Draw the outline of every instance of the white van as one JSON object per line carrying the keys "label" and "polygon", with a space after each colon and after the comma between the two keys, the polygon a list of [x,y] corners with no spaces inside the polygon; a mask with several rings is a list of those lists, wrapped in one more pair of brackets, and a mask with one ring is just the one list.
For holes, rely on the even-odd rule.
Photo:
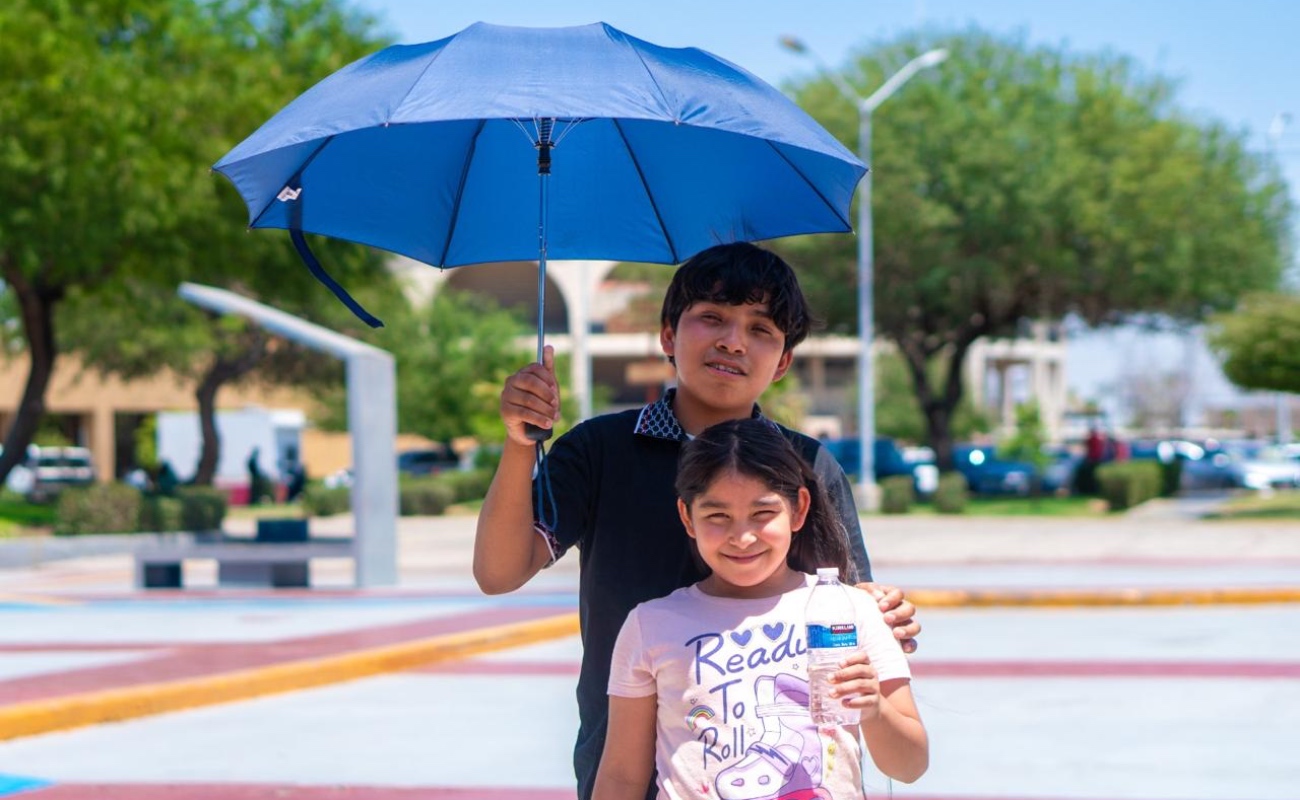
{"label": "white van", "polygon": [[26,459],[11,470],[6,481],[6,488],[35,502],[45,502],[54,498],[63,489],[70,486],[87,486],[94,483],[95,475],[90,451],[83,447],[46,447],[33,445],[28,448]]}

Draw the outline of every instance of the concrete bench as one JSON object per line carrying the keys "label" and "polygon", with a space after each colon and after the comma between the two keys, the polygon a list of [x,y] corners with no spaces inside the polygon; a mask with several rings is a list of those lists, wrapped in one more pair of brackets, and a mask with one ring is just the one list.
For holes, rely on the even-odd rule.
{"label": "concrete bench", "polygon": [[310,586],[310,561],[317,558],[355,558],[354,540],[346,537],[307,537],[306,520],[263,520],[259,522],[257,539],[233,537],[217,533],[203,534],[176,534],[137,549],[135,553],[135,583],[138,588],[182,588],[184,584],[184,562],[188,560],[211,560],[218,564],[218,585],[281,588]]}

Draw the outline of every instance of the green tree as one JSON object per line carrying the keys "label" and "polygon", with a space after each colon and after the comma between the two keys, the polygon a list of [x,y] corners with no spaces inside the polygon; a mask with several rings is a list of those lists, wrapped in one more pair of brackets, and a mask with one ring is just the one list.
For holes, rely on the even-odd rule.
{"label": "green tree", "polygon": [[1004,458],[1033,464],[1041,470],[1048,465],[1050,459],[1043,451],[1046,437],[1042,424],[1038,403],[1032,402],[1017,404],[1015,411],[1015,430],[998,445],[998,455]]}
{"label": "green tree", "polygon": [[[393,354],[397,366],[398,430],[445,442],[467,434],[488,442],[500,442],[505,437],[499,414],[499,395],[506,378],[535,356],[518,343],[519,337],[528,333],[528,326],[512,312],[500,308],[491,298],[476,293],[456,291],[445,287],[423,308],[393,301],[384,311],[386,327],[361,334],[372,344]],[[321,423],[329,427],[343,427],[346,423],[346,404],[342,385],[323,388],[318,395],[326,411]],[[562,385],[566,385],[567,363],[557,363],[557,373]]]}
{"label": "green tree", "polygon": [[[981,337],[1012,334],[1023,318],[1059,318],[1073,311],[1092,325],[1109,324],[1146,312],[1195,321],[1210,311],[1231,308],[1244,291],[1275,287],[1288,256],[1286,226],[1291,207],[1274,165],[1247,151],[1244,134],[1179,111],[1171,84],[1116,56],[1080,56],[974,30],[957,35],[913,36],[864,50],[843,74],[864,96],[915,55],[941,45],[952,54],[944,64],[915,78],[873,117],[873,188],[875,320],[879,334],[892,340],[904,357],[940,464],[951,467],[952,420],[963,394],[960,376],[968,348]],[[777,245],[801,266],[805,288],[834,331],[856,331],[856,304],[843,287],[855,283],[855,242],[850,236],[818,236]],[[824,77],[795,87],[801,103],[850,146],[855,146],[857,113]],[[936,381],[926,365],[942,360],[944,374]]]}
{"label": "green tree", "polygon": [[1241,388],[1300,393],[1300,297],[1286,294],[1256,294],[1245,298],[1238,310],[1212,317],[1209,339],[1211,346],[1222,358],[1225,375]]}
{"label": "green tree", "polygon": [[[86,5],[63,1],[16,0],[0,9],[0,61],[8,65],[0,90],[0,128],[7,134],[0,158],[0,275],[13,295],[31,367],[17,417],[6,438],[6,454],[21,452],[43,414],[45,393],[60,345],[80,348],[101,369],[129,372],[152,361],[143,350],[152,344],[157,367],[187,362],[184,354],[224,336],[224,344],[199,381],[211,407],[218,388],[259,363],[268,338],[234,322],[209,323],[171,297],[179,279],[196,280],[307,305],[321,302],[282,237],[245,235],[246,212],[232,188],[207,172],[217,158],[303,89],[381,43],[369,31],[374,23],[331,0],[237,0],[217,3],[192,0],[124,0]],[[58,334],[61,307],[74,301],[87,311],[104,309],[105,300],[146,297],[122,325],[73,325],[67,337]],[[374,274],[377,257],[358,255],[356,247],[342,269]],[[142,329],[175,324],[168,342]],[[215,465],[215,429],[201,462]],[[16,456],[0,456],[0,479]]]}
{"label": "green tree", "polygon": [[[907,362],[893,349],[880,352],[874,360],[876,372],[875,394],[876,428],[878,435],[891,437],[900,441],[918,443],[928,441],[928,433],[925,417],[918,403]],[[967,439],[978,433],[988,433],[992,428],[992,423],[987,414],[976,408],[964,391],[952,418],[952,433],[956,439]],[[939,358],[930,364],[929,370],[933,380],[942,375],[945,366]]]}

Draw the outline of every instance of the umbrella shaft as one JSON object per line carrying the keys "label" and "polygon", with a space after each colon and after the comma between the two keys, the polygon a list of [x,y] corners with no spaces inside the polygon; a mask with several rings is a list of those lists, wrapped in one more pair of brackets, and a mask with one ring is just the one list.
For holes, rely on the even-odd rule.
{"label": "umbrella shaft", "polygon": [[546,153],[546,171],[542,170],[542,152],[539,150],[539,248],[538,293],[537,348],[537,361],[542,364],[544,353],[547,242],[546,236],[549,174],[549,152]]}

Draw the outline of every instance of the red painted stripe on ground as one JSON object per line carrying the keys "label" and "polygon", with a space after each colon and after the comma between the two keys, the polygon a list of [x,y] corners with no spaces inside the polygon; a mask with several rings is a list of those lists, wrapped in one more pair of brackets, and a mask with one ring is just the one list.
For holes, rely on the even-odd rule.
{"label": "red painted stripe on ground", "polygon": [[[1193,662],[1063,661],[917,661],[911,663],[912,673],[920,678],[1111,678],[1300,679],[1300,662]],[[411,673],[461,675],[577,676],[579,672],[578,662],[506,661],[471,660],[432,665],[407,671]]]}
{"label": "red painted stripe on ground", "polygon": [[1117,566],[1213,568],[1236,566],[1266,568],[1289,568],[1300,567],[1300,558],[1293,556],[1230,556],[1226,557],[1212,556],[1201,557],[1193,556],[1178,557],[1168,556],[1109,556],[1060,558],[1042,557],[956,558],[947,559],[917,556],[872,560],[873,567],[954,567],[1005,566],[1113,567]]}
{"label": "red painted stripe on ground", "polygon": [[208,676],[239,670],[347,653],[506,624],[553,617],[557,609],[550,607],[528,607],[511,605],[392,625],[371,627],[301,638],[267,642],[240,642],[216,645],[193,646],[179,645],[169,648],[158,656],[116,665],[108,665],[28,676],[0,683],[0,705]]}
{"label": "red painted stripe on ground", "polygon": [[1179,662],[1091,661],[917,661],[911,663],[913,674],[919,677],[997,678],[1005,677],[1039,678],[1179,678],[1300,679],[1300,662],[1245,662],[1183,661]]}
{"label": "red painted stripe on ground", "polygon": [[493,787],[481,788],[432,787],[310,786],[279,784],[197,784],[62,784],[22,793],[23,800],[444,800],[575,800],[576,792],[571,789],[540,789]]}

